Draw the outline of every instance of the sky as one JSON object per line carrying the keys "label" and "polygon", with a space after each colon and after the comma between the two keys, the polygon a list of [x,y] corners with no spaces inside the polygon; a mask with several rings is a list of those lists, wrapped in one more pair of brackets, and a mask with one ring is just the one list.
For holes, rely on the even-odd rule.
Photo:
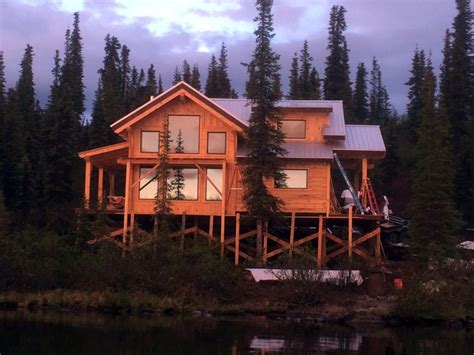
{"label": "sky", "polygon": [[[233,87],[242,95],[247,73],[240,63],[249,61],[254,47],[255,5],[252,0],[0,0],[0,50],[4,53],[7,87],[14,86],[18,78],[19,64],[27,43],[34,47],[34,77],[37,95],[43,107],[46,103],[52,78],[51,73],[55,49],[63,50],[65,30],[72,25],[74,11],[80,12],[81,28],[84,46],[83,50],[87,107],[86,117],[90,113],[98,78],[97,70],[101,67],[104,54],[104,39],[107,33],[116,36],[131,49],[131,63],[146,70],[152,63],[163,77],[165,88],[170,87],[175,66],[184,60],[199,65],[203,88],[207,75],[207,69],[212,53],[218,54],[222,41],[228,48],[229,72]],[[331,5],[343,5],[346,9],[346,37],[350,51],[351,76],[354,80],[357,63],[364,62],[369,68],[374,55],[381,66],[383,78],[393,105],[400,112],[405,112],[407,88],[404,84],[407,80],[414,49],[418,47],[431,52],[435,68],[439,68],[445,30],[451,27],[456,11],[454,0],[300,0],[275,0],[273,9],[275,34],[272,47],[281,57],[283,90],[287,91],[290,65],[293,54],[300,51],[304,40],[308,40],[310,52],[321,78],[324,73],[324,64],[327,53],[327,30]]]}

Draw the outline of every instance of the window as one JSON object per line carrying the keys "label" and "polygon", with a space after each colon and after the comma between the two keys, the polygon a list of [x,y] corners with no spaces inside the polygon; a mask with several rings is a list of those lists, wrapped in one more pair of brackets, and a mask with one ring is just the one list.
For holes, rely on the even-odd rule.
{"label": "window", "polygon": [[226,152],[226,133],[224,132],[208,132],[207,147],[207,152],[210,154],[225,154]]}
{"label": "window", "polygon": [[276,189],[277,188],[286,188],[290,189],[295,188],[307,188],[307,170],[284,170],[282,171],[286,174],[286,178],[285,181],[279,184],[275,184]]}
{"label": "window", "polygon": [[159,143],[160,133],[156,131],[142,131],[141,134],[141,152],[148,152],[157,153],[159,150]]}
{"label": "window", "polygon": [[169,182],[171,186],[170,199],[177,200],[198,200],[198,170],[194,168],[173,168],[171,171],[171,176]]}
{"label": "window", "polygon": [[199,153],[199,116],[173,116],[169,115],[169,127],[171,143],[170,146],[172,152],[176,152],[176,149],[178,145],[178,137],[181,131],[182,149],[183,153]]}
{"label": "window", "polygon": [[[222,169],[208,168],[207,171],[207,177],[214,183],[221,193],[222,193]],[[222,196],[210,182],[207,178],[206,181],[206,200],[217,201],[222,199]]]}
{"label": "window", "polygon": [[306,121],[302,120],[283,120],[282,123],[281,129],[287,139],[305,139],[306,137]]}
{"label": "window", "polygon": [[157,173],[153,172],[147,175],[149,176],[144,177],[147,173],[151,167],[145,168],[140,168],[140,173],[139,196],[140,199],[155,199],[157,191],[157,185],[156,174]]}

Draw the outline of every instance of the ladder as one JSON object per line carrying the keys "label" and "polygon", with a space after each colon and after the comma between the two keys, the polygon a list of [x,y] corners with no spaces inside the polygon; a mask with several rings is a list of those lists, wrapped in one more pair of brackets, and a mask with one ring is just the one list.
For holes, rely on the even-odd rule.
{"label": "ladder", "polygon": [[367,199],[368,202],[373,215],[380,215],[380,211],[379,208],[373,188],[371,183],[370,178],[366,178],[364,182],[362,196],[363,194],[363,199]]}
{"label": "ladder", "polygon": [[339,159],[336,152],[335,154],[334,152],[333,156],[340,171],[349,190],[351,194],[355,204],[357,208],[362,215],[364,214],[364,211],[361,203],[358,196],[353,187]]}

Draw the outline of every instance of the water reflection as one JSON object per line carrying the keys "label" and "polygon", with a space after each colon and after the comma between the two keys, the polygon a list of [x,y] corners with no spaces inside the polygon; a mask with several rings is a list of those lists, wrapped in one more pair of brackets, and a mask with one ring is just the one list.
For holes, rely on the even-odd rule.
{"label": "water reflection", "polygon": [[362,354],[372,355],[387,354],[471,354],[474,349],[474,339],[472,331],[435,328],[364,328],[356,329],[345,327],[306,325],[281,321],[210,319],[184,319],[177,317],[161,317],[107,316],[90,314],[0,312],[0,354],[7,354],[184,354]]}

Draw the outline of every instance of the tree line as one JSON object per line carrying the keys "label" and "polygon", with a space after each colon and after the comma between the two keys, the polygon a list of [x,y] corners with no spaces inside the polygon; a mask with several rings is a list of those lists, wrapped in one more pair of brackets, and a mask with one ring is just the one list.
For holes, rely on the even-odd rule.
{"label": "tree line", "polygon": [[[347,27],[344,6],[332,6],[329,17],[327,53],[323,78],[314,65],[308,42],[304,41],[300,53],[294,53],[289,74],[289,92],[282,93],[279,55],[270,47],[273,36],[272,1],[258,0],[256,4],[258,13],[255,51],[246,66],[248,77],[243,95],[254,102],[254,107],[248,131],[250,155],[244,179],[249,187],[244,196],[247,205],[261,223],[277,215],[282,202],[271,196],[262,183],[264,178],[282,178],[277,157],[286,154],[281,147],[283,137],[277,128],[281,118],[276,104],[281,98],[343,100],[347,123],[377,124],[381,126],[388,154],[376,168],[372,177],[378,189],[400,199],[393,204],[413,219],[412,235],[429,240],[445,240],[464,224],[474,224],[474,142],[472,31],[472,13],[469,0],[455,0],[457,11],[452,27],[446,31],[440,76],[436,79],[429,53],[419,47],[415,48],[407,81],[408,99],[406,114],[398,114],[391,105],[378,60],[374,56],[369,68],[366,63],[358,63],[354,83],[350,81],[349,48],[345,34]],[[63,52],[54,52],[50,93],[46,107],[41,108],[36,97],[33,70],[34,49],[28,43],[21,62],[19,79],[14,87],[6,89],[3,54],[0,54],[0,209],[16,225],[27,223],[66,232],[74,223],[74,208],[80,200],[82,177],[77,151],[115,143],[118,139],[109,127],[111,123],[164,90],[163,80],[152,63],[146,71],[131,64],[130,49],[115,36],[106,35],[102,66],[98,71],[99,76],[90,122],[84,119],[85,106],[83,41],[81,35],[79,14],[75,12],[72,29],[66,31]],[[185,60],[175,69],[173,84],[182,80],[211,97],[239,97],[230,82],[227,49],[223,42],[218,56],[212,55],[205,84],[201,83],[200,67]],[[266,137],[259,143],[255,137]]]}

